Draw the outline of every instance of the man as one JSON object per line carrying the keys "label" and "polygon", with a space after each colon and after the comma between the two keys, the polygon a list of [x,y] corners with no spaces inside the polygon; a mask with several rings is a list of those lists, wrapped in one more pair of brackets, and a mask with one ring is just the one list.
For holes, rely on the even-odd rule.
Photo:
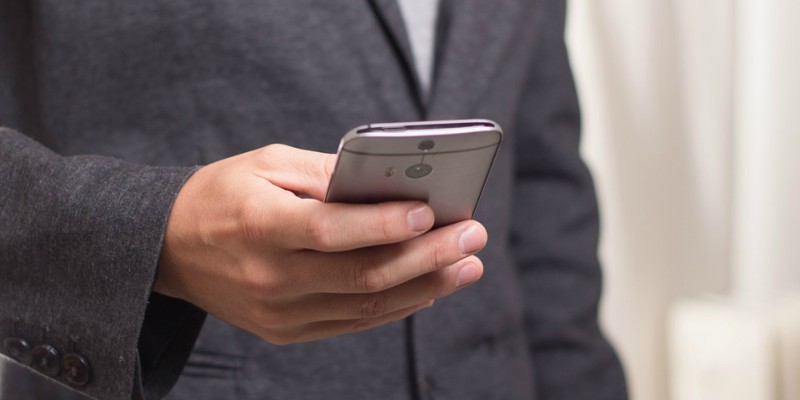
{"label": "man", "polygon": [[[72,2],[15,0],[2,3],[0,119],[9,128],[0,132],[0,175],[5,180],[0,215],[1,328],[5,355],[87,395],[103,399],[168,397],[178,399],[261,398],[454,398],[618,399],[626,397],[620,365],[596,324],[601,275],[596,259],[597,215],[591,180],[578,155],[579,114],[563,41],[564,3],[556,0],[442,1],[437,20],[434,71],[428,92],[416,67],[402,15],[395,1],[98,1]],[[366,122],[489,117],[505,128],[505,139],[475,219],[433,230],[431,209],[416,201],[353,206],[321,203],[334,157],[317,151],[332,152],[343,132]]]}

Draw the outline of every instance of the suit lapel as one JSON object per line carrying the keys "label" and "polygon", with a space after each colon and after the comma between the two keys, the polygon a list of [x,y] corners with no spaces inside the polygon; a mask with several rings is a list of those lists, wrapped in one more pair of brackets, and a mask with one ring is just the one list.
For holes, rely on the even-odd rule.
{"label": "suit lapel", "polygon": [[540,1],[506,0],[443,0],[439,14],[433,83],[430,100],[425,115],[429,119],[463,118],[480,117],[475,114],[479,100],[486,92],[513,38],[529,8]]}
{"label": "suit lapel", "polygon": [[393,45],[407,77],[411,82],[413,88],[415,104],[420,114],[423,114],[424,100],[422,96],[421,83],[415,67],[415,62],[408,33],[405,22],[398,4],[396,0],[370,0],[370,3],[379,21],[389,37]]}
{"label": "suit lapel", "polygon": [[409,38],[397,0],[370,0],[370,4],[391,41],[415,94],[415,102],[421,116],[427,119],[465,118],[478,117],[476,106],[488,89],[508,48],[524,17],[532,7],[538,6],[541,0],[441,0],[437,25],[434,65],[434,73],[429,100],[423,99],[420,82],[415,66]]}

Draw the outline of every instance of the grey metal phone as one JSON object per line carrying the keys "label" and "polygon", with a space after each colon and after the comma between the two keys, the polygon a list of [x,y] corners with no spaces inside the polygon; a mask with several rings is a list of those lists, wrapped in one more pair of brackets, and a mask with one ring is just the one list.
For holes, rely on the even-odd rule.
{"label": "grey metal phone", "polygon": [[419,200],[427,202],[435,213],[434,228],[472,218],[502,139],[502,130],[496,122],[483,119],[466,120],[457,120],[372,124],[358,127],[347,133],[340,142],[337,161],[328,189],[325,201],[347,203],[373,203],[398,200]]}

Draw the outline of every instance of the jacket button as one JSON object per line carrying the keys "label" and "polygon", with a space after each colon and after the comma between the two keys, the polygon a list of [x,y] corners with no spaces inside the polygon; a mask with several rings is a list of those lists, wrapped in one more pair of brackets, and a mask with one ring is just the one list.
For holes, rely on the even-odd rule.
{"label": "jacket button", "polygon": [[30,365],[32,360],[31,346],[29,342],[21,338],[10,337],[3,340],[3,344],[8,356],[25,365]]}
{"label": "jacket button", "polygon": [[61,368],[63,372],[63,377],[70,386],[77,388],[83,387],[90,381],[92,373],[91,367],[88,361],[83,355],[72,353],[64,356],[61,362]]}
{"label": "jacket button", "polygon": [[47,343],[34,347],[32,354],[32,366],[39,371],[47,375],[55,377],[60,374],[60,355],[57,349]]}

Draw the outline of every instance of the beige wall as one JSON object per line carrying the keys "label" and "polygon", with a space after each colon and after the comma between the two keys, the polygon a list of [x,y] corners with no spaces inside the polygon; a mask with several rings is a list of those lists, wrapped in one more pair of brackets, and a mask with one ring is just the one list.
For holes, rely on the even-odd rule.
{"label": "beige wall", "polygon": [[584,153],[595,173],[604,221],[601,251],[606,270],[606,292],[603,307],[603,323],[626,363],[634,400],[663,400],[670,399],[666,325],[667,310],[681,300],[716,295],[747,303],[767,303],[778,294],[800,287],[800,172],[800,26],[800,2],[793,0],[572,0],[570,7],[568,38],[585,115]]}

